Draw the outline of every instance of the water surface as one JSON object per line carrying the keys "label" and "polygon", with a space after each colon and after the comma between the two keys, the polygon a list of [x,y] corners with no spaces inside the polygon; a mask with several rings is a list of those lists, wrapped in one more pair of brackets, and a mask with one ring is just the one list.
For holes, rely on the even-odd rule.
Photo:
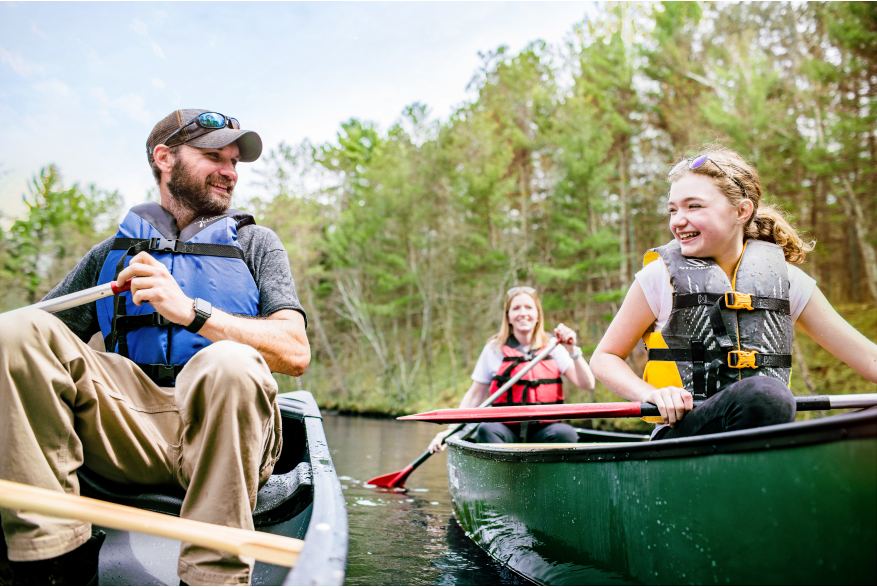
{"label": "water surface", "polygon": [[435,455],[414,472],[406,483],[407,491],[389,490],[364,486],[367,480],[378,475],[402,469],[424,451],[430,440],[442,428],[433,424],[323,413],[323,422],[335,467],[341,481],[347,504],[350,532],[347,578],[347,585],[525,585],[529,583],[492,559],[466,536],[454,518],[448,491],[445,453]]}

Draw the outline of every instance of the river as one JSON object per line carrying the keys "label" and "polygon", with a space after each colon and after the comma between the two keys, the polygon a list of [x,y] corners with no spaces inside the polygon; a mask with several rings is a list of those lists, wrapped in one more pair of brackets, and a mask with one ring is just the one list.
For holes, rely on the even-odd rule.
{"label": "river", "polygon": [[433,456],[411,475],[406,484],[407,490],[390,490],[363,486],[369,478],[401,469],[421,454],[434,435],[443,428],[432,424],[324,413],[323,422],[335,467],[341,481],[346,500],[350,530],[350,537],[346,585],[528,585],[528,582],[494,561],[467,537],[454,518],[447,486],[446,457],[444,452]]}

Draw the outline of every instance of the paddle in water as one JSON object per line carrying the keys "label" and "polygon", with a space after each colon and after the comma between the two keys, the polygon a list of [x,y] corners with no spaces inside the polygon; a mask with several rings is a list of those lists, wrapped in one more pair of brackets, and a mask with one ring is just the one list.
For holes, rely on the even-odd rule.
{"label": "paddle in water", "polygon": [[[527,373],[549,355],[560,342],[556,338],[552,338],[548,344],[528,363],[505,384],[479,405],[479,409],[488,407],[503,395]],[[366,482],[380,487],[402,487],[407,477],[433,454],[428,449],[402,470],[377,477]],[[453,428],[446,438],[458,433],[471,420]],[[417,419],[410,416],[406,416],[398,419]],[[441,413],[446,410],[437,410]],[[492,408],[491,411],[499,408]]]}
{"label": "paddle in water", "polygon": [[[633,417],[656,418],[660,422],[660,414],[657,406],[650,403],[622,402],[603,403],[520,406],[505,406],[488,410],[477,408],[443,409],[397,418],[401,420],[412,420],[446,424],[459,423],[461,427],[468,423],[479,422],[519,422],[549,419],[576,419]],[[825,396],[800,396],[795,398],[798,411],[865,408],[877,405],[877,393]],[[695,408],[703,402],[694,402]]]}

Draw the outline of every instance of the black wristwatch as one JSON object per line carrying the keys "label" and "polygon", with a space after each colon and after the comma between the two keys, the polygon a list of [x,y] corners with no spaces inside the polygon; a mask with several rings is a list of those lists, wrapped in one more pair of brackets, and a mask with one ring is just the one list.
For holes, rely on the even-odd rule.
{"label": "black wristwatch", "polygon": [[195,318],[185,329],[190,332],[197,333],[212,314],[212,305],[208,302],[199,298],[195,298],[194,302]]}

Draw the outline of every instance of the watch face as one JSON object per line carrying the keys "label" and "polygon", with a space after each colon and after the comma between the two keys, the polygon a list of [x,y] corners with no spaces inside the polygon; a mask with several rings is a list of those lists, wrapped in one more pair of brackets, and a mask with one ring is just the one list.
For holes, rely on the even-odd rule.
{"label": "watch face", "polygon": [[210,303],[200,298],[196,298],[194,304],[194,308],[196,312],[204,314],[209,316],[212,312],[212,307]]}

